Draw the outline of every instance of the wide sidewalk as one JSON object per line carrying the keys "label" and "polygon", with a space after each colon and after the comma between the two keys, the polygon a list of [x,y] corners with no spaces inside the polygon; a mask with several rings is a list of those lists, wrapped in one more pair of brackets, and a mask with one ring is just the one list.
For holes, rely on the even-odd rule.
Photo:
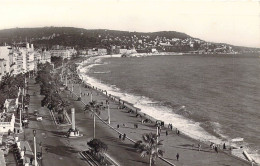
{"label": "wide sidewalk", "polygon": [[[36,130],[37,153],[38,152],[42,151],[43,155],[43,159],[38,162],[42,166],[70,166],[75,165],[79,166],[84,165],[84,166],[88,165],[82,158],[78,153],[78,152],[75,148],[63,143],[68,140],[68,139],[57,134],[60,130],[58,126],[56,126],[51,117],[49,111],[46,107],[41,107],[41,101],[44,97],[38,93],[40,93],[40,88],[39,84],[35,84],[35,80],[29,79],[29,93],[31,97],[30,99],[29,112],[29,127],[24,129],[24,133],[21,134],[21,139],[27,140],[33,149],[33,130]],[[38,109],[39,115],[43,117],[43,121],[37,121],[33,111]],[[35,96],[34,94],[35,91]]]}
{"label": "wide sidewalk", "polygon": [[[171,131],[168,129],[163,129],[160,138],[163,142],[162,148],[165,152],[164,157],[165,158],[176,165],[188,165],[197,166],[206,165],[217,166],[222,165],[239,166],[243,166],[250,165],[249,163],[236,158],[231,156],[226,153],[221,152],[217,153],[208,146],[203,144],[202,145],[202,150],[198,151],[197,145],[198,147],[199,142],[182,135],[177,135],[175,131]],[[141,119],[136,117],[135,114],[129,113],[129,110],[125,109],[118,109],[118,102],[110,101],[111,126],[116,129],[118,124],[120,126],[118,130],[122,133],[126,133],[126,135],[136,141],[141,140],[142,134],[151,132],[156,133],[155,123],[147,123],[145,124],[141,123]],[[92,93],[92,99],[101,102],[106,103],[107,97],[100,92],[92,89],[82,87],[81,88],[83,95],[81,100],[85,103],[90,103],[90,96],[86,95]],[[134,151],[132,142],[127,141],[125,142],[119,142],[120,145],[124,144],[125,149],[129,150]],[[110,139],[118,142],[118,133],[108,127],[104,127],[114,136]],[[107,109],[101,111],[101,118],[107,121],[108,117]],[[80,120],[84,115],[82,109],[76,111],[77,114]],[[79,85],[74,85],[74,93],[79,96]],[[77,103],[83,106],[82,102],[76,101],[77,97],[73,94],[74,102],[72,103]],[[157,165],[168,165],[158,159],[157,159]],[[125,159],[121,160],[119,156],[118,160],[123,162],[122,166],[130,160]],[[176,160],[176,154],[179,153],[180,157],[179,161]],[[117,158],[118,153],[109,152]],[[101,136],[101,138],[108,142],[109,145],[109,140]],[[170,135],[166,136],[166,130],[167,130]],[[138,128],[133,127],[136,124],[138,124]],[[71,83],[67,86],[71,89]],[[91,121],[94,118],[87,118]],[[70,94],[67,90],[65,93]],[[88,125],[92,125],[91,123]]]}

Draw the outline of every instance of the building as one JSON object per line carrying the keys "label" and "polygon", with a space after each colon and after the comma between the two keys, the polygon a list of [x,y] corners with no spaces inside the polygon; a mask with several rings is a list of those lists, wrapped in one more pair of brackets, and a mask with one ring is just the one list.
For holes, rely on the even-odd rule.
{"label": "building", "polygon": [[93,48],[94,49],[88,49],[87,51],[87,55],[98,55],[98,51],[97,50]]}
{"label": "building", "polygon": [[56,49],[50,50],[50,52],[52,57],[62,57],[64,59],[71,59],[73,55],[76,55],[77,53],[77,51],[73,48],[66,49],[68,48],[64,49]]}
{"label": "building", "polygon": [[10,70],[9,54],[9,52],[11,48],[10,46],[0,46],[0,58],[2,58],[6,60],[6,71],[9,72]]}
{"label": "building", "polygon": [[11,131],[14,131],[15,118],[14,114],[8,113],[0,113],[0,133],[8,133],[9,129]]}
{"label": "building", "polygon": [[127,53],[127,49],[116,48],[115,50],[115,54],[123,54]]}
{"label": "building", "polygon": [[98,54],[99,55],[107,55],[107,49],[98,48],[100,49],[97,50]]}
{"label": "building", "polygon": [[40,63],[44,64],[48,62],[49,63],[51,63],[51,55],[50,51],[42,50],[44,51],[39,51],[35,52],[34,58],[35,64],[36,67],[38,63]]}
{"label": "building", "polygon": [[26,46],[14,46],[10,49],[9,54],[10,74],[11,73],[15,75],[16,75],[20,73],[25,73],[31,71],[35,69],[35,65],[34,56],[35,53],[34,48],[32,43],[30,47],[30,43],[26,43]]}
{"label": "building", "polygon": [[87,50],[79,50],[79,54],[82,55],[87,55]]}
{"label": "building", "polygon": [[44,50],[41,54],[41,58],[40,63],[48,63],[46,62],[51,63],[51,53],[48,51]]}
{"label": "building", "polygon": [[5,59],[0,59],[0,81],[1,81],[3,76],[7,73],[7,68],[6,70],[7,66],[6,61]]}

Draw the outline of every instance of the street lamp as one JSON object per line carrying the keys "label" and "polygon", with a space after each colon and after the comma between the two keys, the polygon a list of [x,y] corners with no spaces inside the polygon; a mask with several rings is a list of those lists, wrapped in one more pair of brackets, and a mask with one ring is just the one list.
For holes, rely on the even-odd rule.
{"label": "street lamp", "polygon": [[109,104],[107,105],[108,107],[108,124],[110,124],[110,111]]}
{"label": "street lamp", "polygon": [[66,79],[65,86],[67,87],[68,86],[67,83],[67,76],[66,74]]}
{"label": "street lamp", "polygon": [[96,128],[95,123],[95,111],[94,114],[94,120],[93,118],[94,122],[93,127],[94,128],[93,133],[93,137],[95,140],[95,126]]}
{"label": "street lamp", "polygon": [[34,140],[34,152],[35,166],[39,165],[37,164],[37,160],[36,153],[37,153],[36,150],[36,130],[33,130]]}

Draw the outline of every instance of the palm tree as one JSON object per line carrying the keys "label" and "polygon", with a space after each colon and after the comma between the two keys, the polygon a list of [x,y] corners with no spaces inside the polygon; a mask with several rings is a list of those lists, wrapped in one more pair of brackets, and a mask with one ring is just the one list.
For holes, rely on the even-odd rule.
{"label": "palm tree", "polygon": [[95,138],[95,118],[96,114],[100,115],[101,114],[100,109],[100,105],[95,101],[91,101],[93,102],[88,102],[90,103],[86,105],[84,111],[90,111],[93,113],[90,115],[93,115],[93,122],[94,120],[93,125],[93,129],[94,127],[93,134],[93,138]]}
{"label": "palm tree", "polygon": [[105,143],[98,139],[92,139],[92,140],[87,143],[87,144],[91,149],[92,156],[93,154],[98,160],[102,162],[102,161],[104,158],[104,152],[107,151],[108,147]]}
{"label": "palm tree", "polygon": [[151,166],[153,162],[154,163],[156,158],[163,155],[164,152],[158,148],[160,147],[158,146],[162,145],[162,140],[157,142],[157,139],[158,135],[154,133],[147,133],[142,136],[142,141],[137,141],[137,145],[134,145],[139,149],[137,150],[141,153],[141,157],[149,156],[149,165]]}
{"label": "palm tree", "polygon": [[84,111],[92,111],[90,112],[95,113],[99,115],[101,114],[100,109],[101,108],[99,104],[98,105],[97,101],[93,100],[95,101],[89,102],[89,104],[85,105],[85,107]]}

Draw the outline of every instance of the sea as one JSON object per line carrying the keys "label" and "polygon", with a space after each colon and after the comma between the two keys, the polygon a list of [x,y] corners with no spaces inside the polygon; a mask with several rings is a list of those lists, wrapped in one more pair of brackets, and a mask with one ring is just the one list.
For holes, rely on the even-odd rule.
{"label": "sea", "polygon": [[[236,147],[242,147],[258,163],[260,163],[260,56],[252,56],[244,54],[240,55],[181,55],[159,56],[124,58],[107,56],[91,58],[87,61],[81,64],[79,69],[82,76],[86,82],[94,86],[107,91],[111,94],[119,97],[131,103],[145,113],[157,119],[162,120],[166,123],[171,123],[183,133],[195,139],[207,142],[213,142],[219,144],[225,143]],[[240,142],[234,142],[234,139],[239,140],[244,139]]]}

